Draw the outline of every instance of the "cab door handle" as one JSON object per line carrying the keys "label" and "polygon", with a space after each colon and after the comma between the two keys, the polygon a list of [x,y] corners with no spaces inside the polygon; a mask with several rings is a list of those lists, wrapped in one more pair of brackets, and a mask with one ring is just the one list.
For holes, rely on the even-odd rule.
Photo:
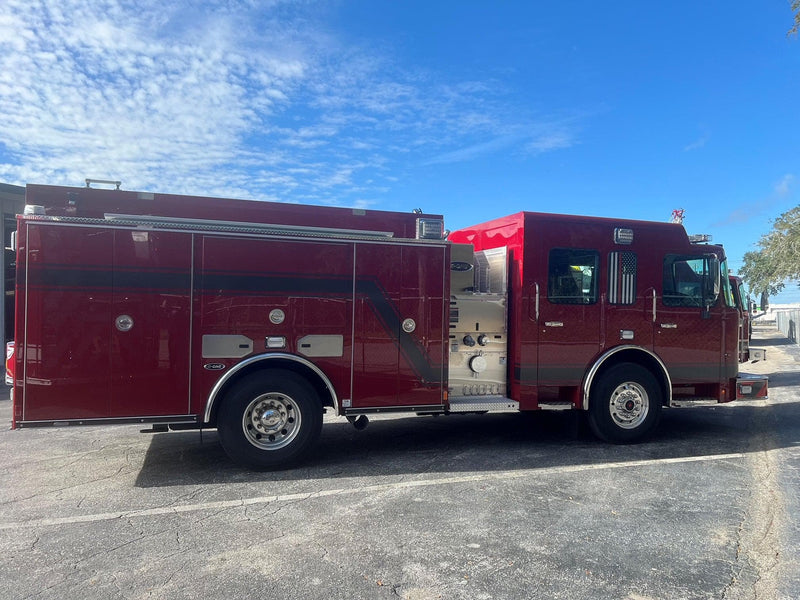
{"label": "cab door handle", "polygon": [[547,321],[546,323],[545,321],[545,326],[550,327],[562,327],[564,326],[563,322],[559,321]]}

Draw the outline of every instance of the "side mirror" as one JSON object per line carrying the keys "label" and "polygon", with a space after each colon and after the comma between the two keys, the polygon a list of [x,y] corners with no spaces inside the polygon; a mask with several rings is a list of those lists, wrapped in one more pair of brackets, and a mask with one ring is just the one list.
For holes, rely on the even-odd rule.
{"label": "side mirror", "polygon": [[708,272],[704,278],[704,287],[703,292],[704,304],[708,307],[716,303],[720,293],[721,284],[720,267],[720,261],[716,255],[711,254],[706,255],[708,266]]}

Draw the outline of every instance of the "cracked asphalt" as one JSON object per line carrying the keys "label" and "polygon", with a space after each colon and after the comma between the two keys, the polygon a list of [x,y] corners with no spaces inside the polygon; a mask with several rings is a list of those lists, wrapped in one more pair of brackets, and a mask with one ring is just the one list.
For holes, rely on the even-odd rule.
{"label": "cracked asphalt", "polygon": [[[327,419],[317,451],[301,469],[255,474],[230,463],[212,431],[141,434],[136,426],[0,430],[0,598],[100,598],[351,599],[355,598],[456,599],[800,599],[800,475],[800,351],[773,329],[757,327],[755,344],[766,347],[768,361],[746,366],[746,371],[770,374],[770,399],[703,408],[665,410],[658,432],[647,443],[618,447],[595,441],[575,414],[557,414],[379,418],[361,433],[340,419]],[[0,399],[0,423],[10,423],[10,402]]]}

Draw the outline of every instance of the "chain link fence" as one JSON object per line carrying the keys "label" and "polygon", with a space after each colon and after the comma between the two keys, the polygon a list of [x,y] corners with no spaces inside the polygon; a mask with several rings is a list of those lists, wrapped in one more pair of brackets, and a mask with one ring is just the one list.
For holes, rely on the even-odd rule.
{"label": "chain link fence", "polygon": [[790,310],[778,310],[774,311],[775,322],[779,330],[793,343],[798,343],[798,325],[800,325],[800,310],[796,309]]}

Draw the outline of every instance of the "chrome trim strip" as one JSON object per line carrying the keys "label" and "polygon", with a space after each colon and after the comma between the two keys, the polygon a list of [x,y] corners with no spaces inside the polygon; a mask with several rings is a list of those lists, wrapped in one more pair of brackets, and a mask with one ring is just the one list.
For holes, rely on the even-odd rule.
{"label": "chrome trim strip", "polygon": [[190,272],[189,309],[188,313],[189,325],[189,341],[188,345],[189,359],[189,366],[187,375],[188,381],[187,413],[191,411],[192,391],[193,355],[194,298],[195,276],[195,234],[192,233],[190,243],[191,248],[190,261]]}
{"label": "chrome trim strip", "polygon": [[447,401],[444,394],[448,391],[449,369],[449,333],[450,289],[450,267],[452,246],[442,248],[442,270],[443,275],[442,288],[443,292],[447,287],[448,293],[444,295],[442,303],[442,348],[443,360],[441,361],[440,380],[442,383],[439,390],[440,399],[443,403]]}
{"label": "chrome trim strip", "polygon": [[347,416],[365,414],[372,414],[386,412],[407,412],[411,413],[422,412],[445,412],[446,408],[444,404],[438,404],[436,405],[419,405],[397,406],[375,407],[370,407],[346,409],[343,414]]}
{"label": "chrome trim strip", "polygon": [[719,404],[719,400],[712,398],[696,398],[692,399],[672,399],[669,405],[672,408],[689,408],[699,406],[714,406]]}
{"label": "chrome trim strip", "polygon": [[495,395],[489,395],[485,396],[471,396],[449,397],[449,413],[478,412],[496,412],[519,411],[519,402],[503,396]]}
{"label": "chrome trim strip", "polygon": [[321,380],[325,385],[331,395],[336,413],[339,414],[339,401],[332,383],[328,378],[314,363],[296,355],[285,353],[269,353],[248,358],[238,363],[220,378],[216,383],[209,394],[204,413],[204,423],[209,423],[214,404],[221,389],[231,378],[245,367],[255,363],[271,360],[280,359],[288,360],[299,363],[313,371]]}
{"label": "chrome trim strip", "polygon": [[652,292],[652,319],[653,323],[655,323],[657,318],[657,294],[655,289],[653,289]]}
{"label": "chrome trim strip", "polygon": [[255,344],[254,340],[246,336],[239,334],[205,334],[201,336],[201,356],[203,360],[210,359],[239,359],[247,356],[253,354]]}
{"label": "chrome trim strip", "polygon": [[302,355],[309,358],[340,358],[344,356],[344,336],[341,334],[307,334],[297,340],[296,344],[297,352]]}
{"label": "chrome trim strip", "polygon": [[[356,345],[356,323],[357,265],[357,256],[358,244],[353,244],[352,250],[353,254],[352,283],[353,283],[352,292],[351,338],[350,339],[351,352],[350,371],[350,385],[347,393],[347,397],[352,402],[354,387],[354,372]],[[339,410],[337,406],[337,414],[339,414]]]}
{"label": "chrome trim strip", "polygon": [[582,406],[583,410],[588,410],[589,406],[589,392],[594,379],[599,369],[606,360],[619,352],[627,350],[634,350],[642,352],[648,355],[655,360],[660,367],[667,383],[667,396],[666,400],[668,405],[672,403],[672,388],[671,379],[664,363],[657,355],[645,348],[633,345],[624,345],[612,348],[599,357],[587,374],[583,386],[583,399]]}
{"label": "chrome trim strip", "polygon": [[575,407],[572,402],[564,401],[566,402],[539,402],[538,406],[540,410],[559,411],[567,410],[571,410]]}
{"label": "chrome trim strip", "polygon": [[[23,368],[21,388],[22,396],[22,419],[24,422],[26,409],[27,392],[27,366],[28,362],[27,351],[28,344],[29,302],[30,293],[29,292],[30,238],[29,223],[25,222],[25,294],[24,317],[24,344],[17,346],[15,341],[15,353],[22,351],[22,355]],[[20,381],[18,375],[15,370],[15,377],[16,383]],[[15,424],[19,427],[19,421]]]}
{"label": "chrome trim strip", "polygon": [[187,423],[189,424],[198,423],[197,415],[168,415],[164,416],[126,417],[104,418],[68,419],[44,420],[22,421],[17,422],[18,427],[72,426],[89,425],[134,424],[144,423],[149,424],[163,424]]}
{"label": "chrome trim strip", "polygon": [[349,236],[383,238],[393,238],[393,232],[337,228],[292,225],[236,221],[196,219],[192,218],[104,213],[105,220],[159,227],[165,225],[194,227],[200,230],[207,228],[224,228],[254,230],[261,230],[272,232],[312,235],[316,237],[320,235]]}
{"label": "chrome trim strip", "polygon": [[443,246],[449,243],[445,240],[420,240],[412,238],[401,238],[397,237],[381,238],[342,235],[338,236],[332,235],[315,237],[310,234],[296,234],[250,230],[245,229],[228,231],[210,228],[202,231],[183,229],[177,227],[158,227],[142,225],[132,225],[125,226],[123,221],[109,221],[97,218],[38,216],[24,216],[25,221],[68,227],[111,228],[129,230],[134,226],[141,231],[159,231],[189,233],[199,233],[209,236],[216,236],[261,239],[272,239],[285,240],[288,236],[295,240],[307,242],[353,243],[387,245]]}

